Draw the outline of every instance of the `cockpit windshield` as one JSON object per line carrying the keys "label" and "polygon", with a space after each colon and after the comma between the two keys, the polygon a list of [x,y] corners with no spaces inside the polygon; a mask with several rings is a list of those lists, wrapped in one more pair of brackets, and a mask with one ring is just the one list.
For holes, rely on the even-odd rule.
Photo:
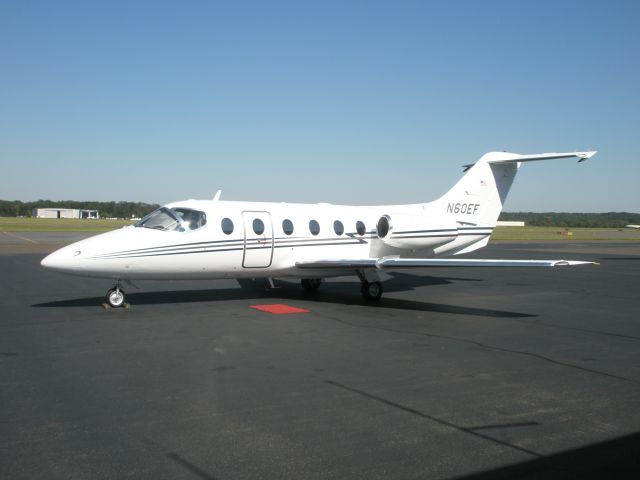
{"label": "cockpit windshield", "polygon": [[206,222],[206,214],[200,211],[184,208],[175,208],[161,207],[143,218],[134,225],[136,227],[141,227],[169,231],[186,231],[195,230],[203,226]]}

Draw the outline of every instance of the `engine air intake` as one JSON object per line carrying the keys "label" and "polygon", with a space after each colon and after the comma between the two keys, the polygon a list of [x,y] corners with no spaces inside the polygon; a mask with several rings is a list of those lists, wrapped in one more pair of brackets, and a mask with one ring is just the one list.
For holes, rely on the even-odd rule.
{"label": "engine air intake", "polygon": [[392,228],[391,226],[390,219],[389,215],[382,215],[378,221],[376,227],[377,234],[379,238],[384,238],[388,235]]}
{"label": "engine air intake", "polygon": [[426,215],[418,215],[394,214],[392,219],[391,215],[386,214],[379,217],[376,227],[376,232],[379,239],[385,244],[391,247],[406,249],[423,249],[434,248],[438,246],[443,245],[457,238],[459,232],[455,223],[447,224],[440,223],[436,224]]}

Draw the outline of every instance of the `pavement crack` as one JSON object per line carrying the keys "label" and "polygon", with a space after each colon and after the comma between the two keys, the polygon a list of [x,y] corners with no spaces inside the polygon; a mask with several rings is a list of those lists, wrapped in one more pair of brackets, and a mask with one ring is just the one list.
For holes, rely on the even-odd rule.
{"label": "pavement crack", "polygon": [[175,453],[167,453],[166,456],[171,459],[178,463],[184,467],[198,477],[205,480],[214,480],[217,478],[193,464],[185,459],[181,456]]}
{"label": "pavement crack", "polygon": [[378,326],[357,324],[349,321],[340,319],[335,317],[327,316],[327,318],[343,324],[358,328],[364,328],[385,331],[402,334],[415,335],[431,338],[436,338],[469,344],[482,348],[507,353],[532,357],[555,365],[569,368],[634,384],[635,385],[640,385],[640,381],[633,379],[590,368],[584,367],[571,363],[558,360],[539,354],[523,350],[511,349],[487,344],[473,340],[458,337],[422,332],[409,331]]}
{"label": "pavement crack", "polygon": [[636,341],[640,341],[640,337],[631,335],[611,332],[606,331],[602,330],[594,330],[585,328],[565,326],[558,325],[550,323],[539,322],[535,323],[524,321],[516,319],[511,320],[521,324],[528,325],[534,325],[543,327],[547,328],[551,328],[563,330],[574,331],[596,335],[608,336],[612,337],[619,338]]}
{"label": "pavement crack", "polygon": [[473,428],[464,427],[431,415],[425,413],[413,408],[398,403],[359,389],[331,380],[325,380],[326,384],[348,391],[383,404],[420,417],[447,427],[484,440],[539,458],[545,457],[543,455],[531,450],[513,444],[508,442],[497,439],[479,432],[477,427]]}
{"label": "pavement crack", "polygon": [[511,428],[515,428],[535,426],[539,426],[542,425],[538,422],[533,421],[529,422],[523,422],[503,424],[483,425],[471,427],[465,427],[469,430],[477,431],[478,430],[500,429]]}

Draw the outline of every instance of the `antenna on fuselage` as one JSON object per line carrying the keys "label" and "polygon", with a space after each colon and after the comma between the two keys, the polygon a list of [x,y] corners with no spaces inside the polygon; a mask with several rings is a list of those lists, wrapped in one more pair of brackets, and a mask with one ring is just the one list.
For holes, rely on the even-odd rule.
{"label": "antenna on fuselage", "polygon": [[213,198],[213,201],[217,201],[219,200],[222,193],[222,190],[218,190],[215,194]]}

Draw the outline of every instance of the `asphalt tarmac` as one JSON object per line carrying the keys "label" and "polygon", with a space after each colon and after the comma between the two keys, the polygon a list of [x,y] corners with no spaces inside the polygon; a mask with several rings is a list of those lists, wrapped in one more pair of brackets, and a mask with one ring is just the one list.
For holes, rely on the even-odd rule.
{"label": "asphalt tarmac", "polygon": [[[0,479],[94,479],[123,478],[246,479],[617,478],[640,475],[640,243],[491,244],[475,256],[487,258],[559,258],[600,261],[601,265],[550,269],[428,269],[392,273],[385,283],[385,295],[378,306],[362,304],[356,277],[326,281],[316,296],[305,295],[296,283],[278,282],[276,289],[240,288],[235,281],[141,282],[139,290],[128,288],[129,309],[101,309],[108,281],[59,275],[39,267],[45,252],[65,241],[65,236],[19,235],[34,241],[0,240]],[[275,303],[308,309],[309,313],[274,315],[251,309],[251,305]]]}

